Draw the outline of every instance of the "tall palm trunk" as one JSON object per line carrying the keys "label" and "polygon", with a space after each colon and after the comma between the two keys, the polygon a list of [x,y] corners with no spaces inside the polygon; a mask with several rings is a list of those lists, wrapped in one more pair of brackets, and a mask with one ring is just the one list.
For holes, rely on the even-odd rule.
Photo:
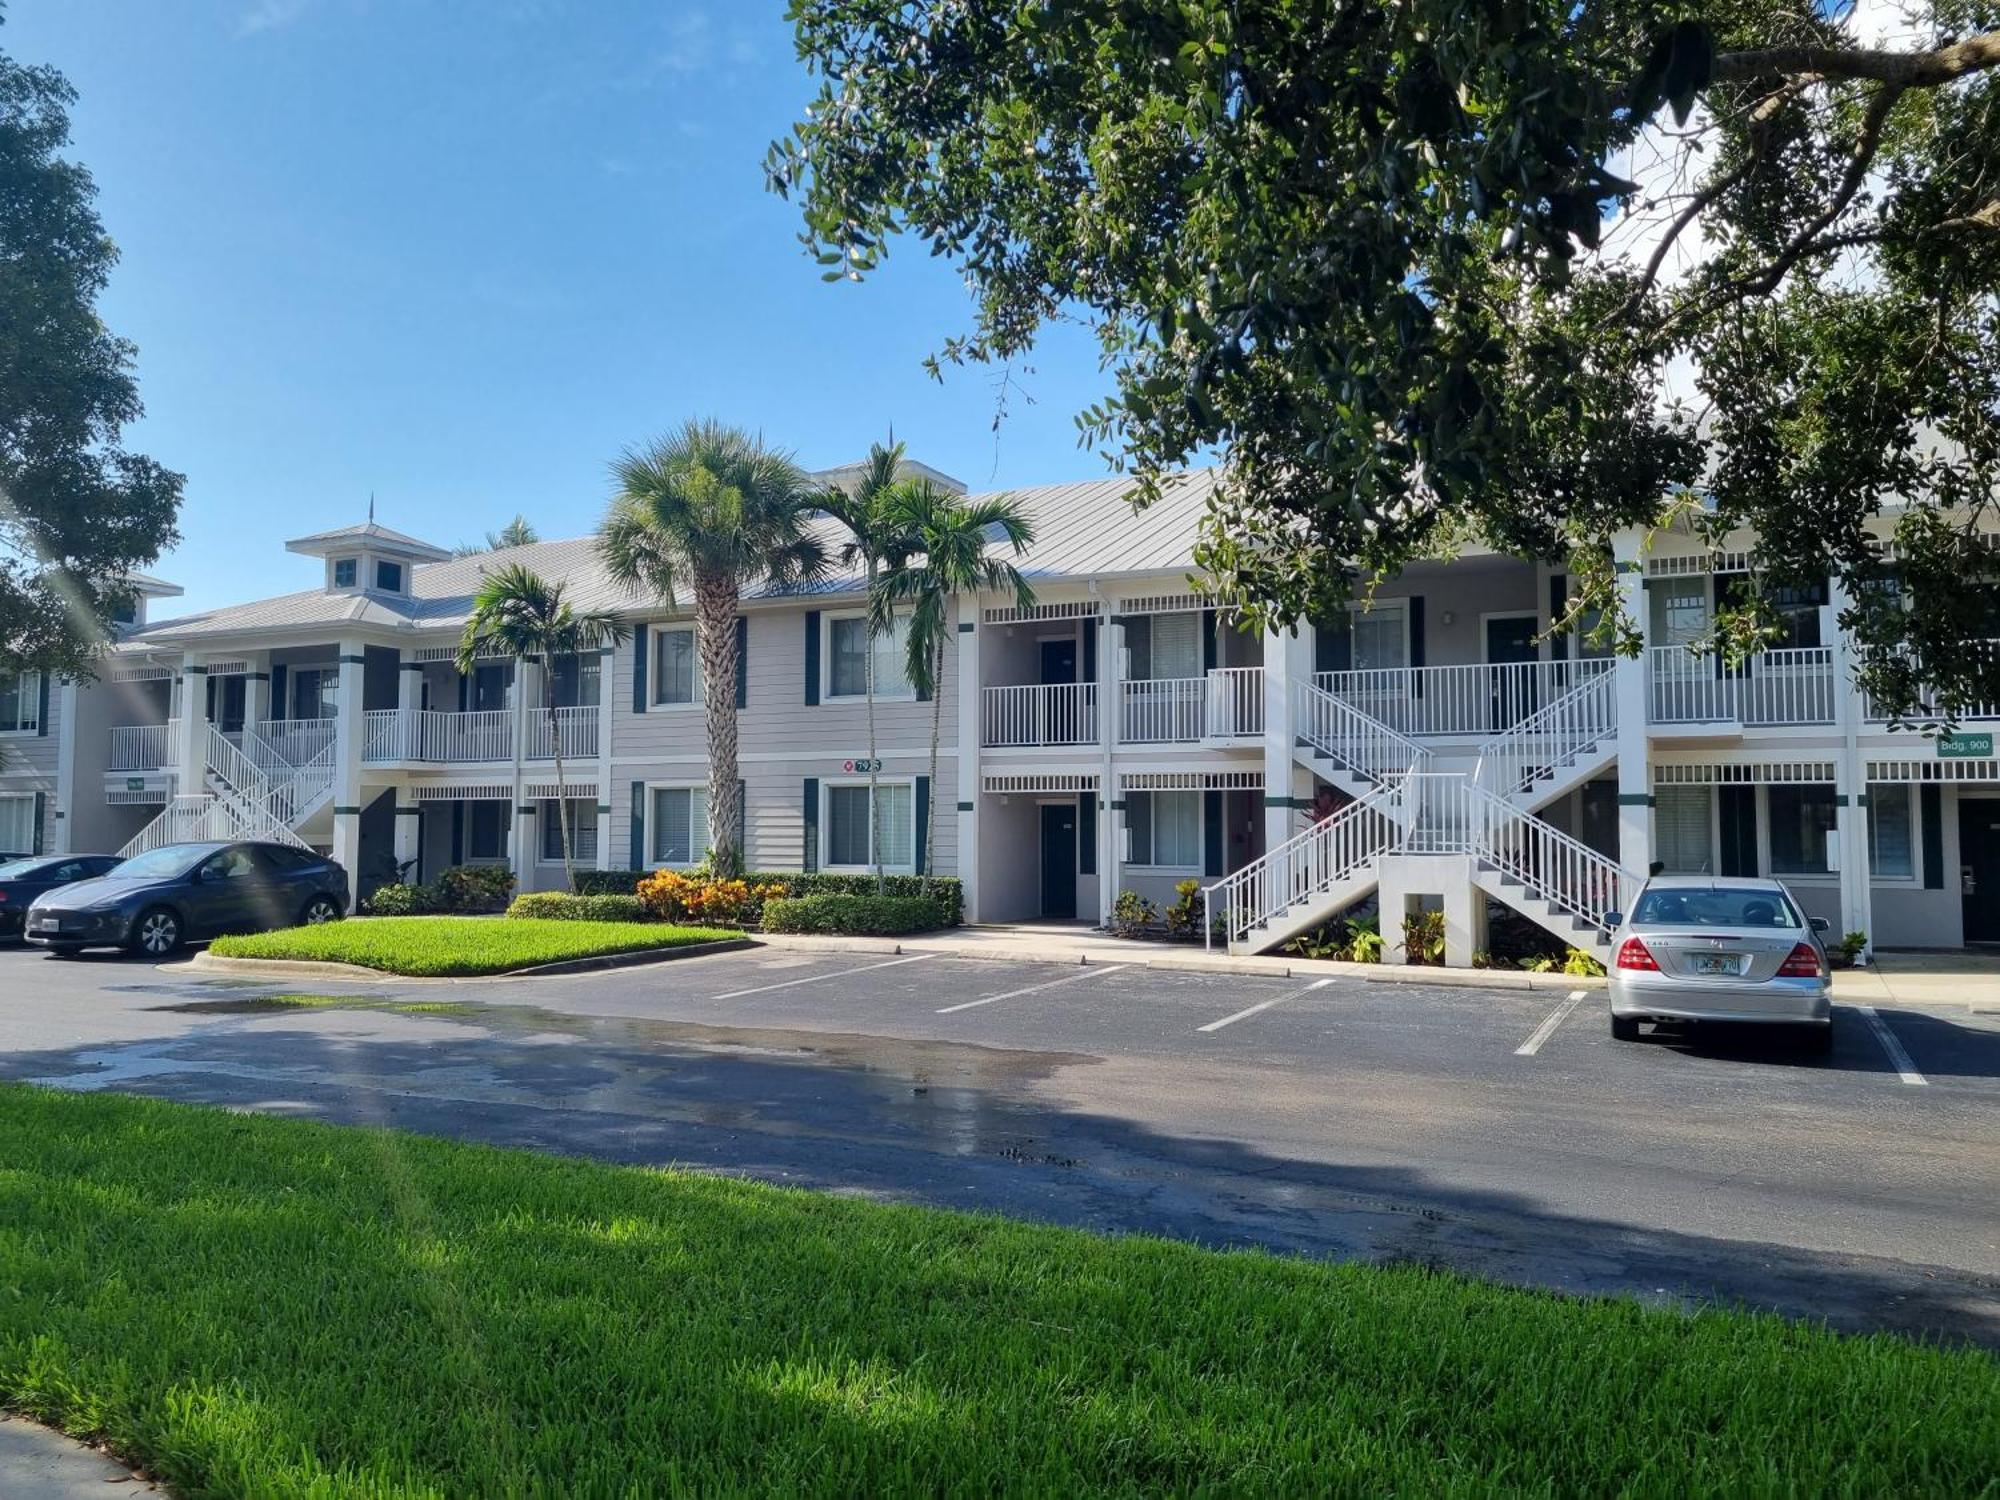
{"label": "tall palm trunk", "polygon": [[738,775],[738,724],[736,703],[738,590],[734,579],[727,574],[703,573],[695,579],[697,646],[703,675],[705,722],[709,747],[709,829],[712,867],[718,875],[735,876],[743,870],[743,852],[737,840],[739,798]]}

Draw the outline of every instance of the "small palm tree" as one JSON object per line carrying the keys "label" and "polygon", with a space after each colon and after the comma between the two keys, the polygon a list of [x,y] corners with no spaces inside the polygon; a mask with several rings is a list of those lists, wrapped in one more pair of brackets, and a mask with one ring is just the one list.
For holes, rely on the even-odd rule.
{"label": "small palm tree", "polygon": [[[928,695],[934,705],[929,764],[930,807],[927,812],[924,868],[927,889],[935,864],[937,781],[942,702],[939,689],[947,646],[953,638],[950,609],[953,596],[971,597],[979,592],[1009,592],[1023,611],[1034,605],[1034,591],[1012,561],[987,555],[988,544],[998,539],[1020,556],[1033,540],[1033,528],[1008,495],[969,501],[924,479],[898,483],[892,501],[894,528],[913,539],[913,556],[889,561],[871,603],[871,611],[892,611],[899,603],[909,608],[908,672],[919,693]],[[973,684],[960,684],[960,692],[973,691]]]}
{"label": "small palm tree", "polygon": [[626,628],[612,613],[575,611],[565,599],[565,585],[548,581],[516,562],[487,577],[474,596],[472,610],[461,636],[455,664],[461,674],[471,674],[479,657],[498,651],[520,663],[538,657],[544,664],[544,706],[552,743],[558,794],[557,816],[567,887],[575,889],[569,804],[556,699],[556,661],[565,656],[581,657],[625,638]]}
{"label": "small palm tree", "polygon": [[737,844],[739,793],[735,680],[738,658],[735,620],[744,586],[760,581],[781,589],[819,577],[828,565],[824,548],[807,523],[820,498],[789,454],[766,446],[761,439],[713,420],[691,420],[675,433],[625,454],[612,466],[617,490],[598,532],[599,551],[613,577],[629,585],[643,585],[673,608],[682,582],[692,590],[709,750],[709,822],[712,864],[719,873],[738,874],[743,853]]}
{"label": "small palm tree", "polygon": [[893,626],[893,611],[875,608],[879,593],[877,584],[886,561],[892,569],[906,564],[913,542],[901,524],[902,508],[896,504],[897,473],[905,452],[903,444],[874,444],[852,493],[835,486],[819,496],[818,506],[842,525],[849,534],[839,553],[842,564],[863,563],[866,594],[870,607],[866,628],[868,650],[865,665],[865,690],[871,819],[871,838],[878,895],[885,887],[879,800],[879,767],[876,713],[875,637]]}
{"label": "small palm tree", "polygon": [[482,543],[460,545],[454,548],[454,555],[461,557],[474,556],[486,552],[534,544],[541,540],[539,532],[522,514],[517,513],[516,517],[498,532],[488,531]]}

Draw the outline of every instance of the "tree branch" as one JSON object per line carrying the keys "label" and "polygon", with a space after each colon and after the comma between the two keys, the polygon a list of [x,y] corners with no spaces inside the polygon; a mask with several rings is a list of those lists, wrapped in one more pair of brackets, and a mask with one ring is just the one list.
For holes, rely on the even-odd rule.
{"label": "tree branch", "polygon": [[1740,81],[1772,75],[1819,74],[1828,79],[1874,80],[1896,88],[1933,88],[1964,76],[2000,67],[2000,31],[1984,33],[1932,51],[1913,53],[1874,49],[1852,49],[1812,46],[1788,46],[1721,54],[1716,57],[1712,75],[1715,81]]}

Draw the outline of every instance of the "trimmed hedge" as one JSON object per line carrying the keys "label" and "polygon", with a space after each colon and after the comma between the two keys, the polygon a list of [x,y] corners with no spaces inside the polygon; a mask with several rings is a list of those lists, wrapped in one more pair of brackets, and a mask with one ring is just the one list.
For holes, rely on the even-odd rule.
{"label": "trimmed hedge", "polygon": [[[795,898],[822,895],[875,895],[875,880],[871,874],[776,872],[749,872],[743,878],[751,884],[780,883],[788,887]],[[577,895],[634,894],[641,879],[654,872],[625,870],[582,870],[574,872],[573,883]],[[958,877],[932,876],[930,898],[940,926],[957,926],[962,922],[963,889]],[[924,876],[888,875],[885,882],[885,895],[894,898],[923,898]]]}
{"label": "trimmed hedge", "polygon": [[628,922],[648,921],[650,915],[636,896],[612,895],[577,896],[561,892],[537,892],[520,895],[512,902],[507,911],[508,918]]}
{"label": "trimmed hedge", "polygon": [[767,932],[889,936],[932,930],[945,924],[939,904],[916,896],[885,896],[826,893],[769,900],[764,907],[764,927]]}

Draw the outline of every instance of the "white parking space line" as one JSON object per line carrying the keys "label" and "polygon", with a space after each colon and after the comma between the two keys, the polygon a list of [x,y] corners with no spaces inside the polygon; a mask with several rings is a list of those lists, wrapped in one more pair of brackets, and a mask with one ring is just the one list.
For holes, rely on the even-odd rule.
{"label": "white parking space line", "polygon": [[1251,1006],[1219,1020],[1200,1026],[1197,1030],[1203,1033],[1215,1032],[1284,1002],[1330,985],[1334,980],[1328,978],[1316,982],[1299,991],[1275,997]]}
{"label": "white parking space line", "polygon": [[1549,1040],[1585,997],[1587,992],[1580,989],[1569,993],[1561,1003],[1541,1023],[1522,1045],[1515,1049],[1515,1055],[1532,1057],[1536,1055],[1544,1044]]}
{"label": "white parking space line", "polygon": [[725,1000],[834,979],[920,961],[937,956],[932,954],[921,954],[824,974],[811,975],[787,981],[737,990],[712,997],[717,1000]]}
{"label": "white parking space line", "polygon": [[1912,1059],[1887,1023],[1871,1005],[1861,1004],[1854,1008],[1866,1019],[1903,1083],[1914,1086],[1927,1086],[1928,1081],[1916,1068]]}
{"label": "white parking space line", "polygon": [[1075,983],[1085,979],[1108,975],[1133,966],[1129,964],[1105,966],[1083,966],[1081,972],[1066,977],[984,998],[939,1009],[936,1014],[944,1015],[1024,996]]}

